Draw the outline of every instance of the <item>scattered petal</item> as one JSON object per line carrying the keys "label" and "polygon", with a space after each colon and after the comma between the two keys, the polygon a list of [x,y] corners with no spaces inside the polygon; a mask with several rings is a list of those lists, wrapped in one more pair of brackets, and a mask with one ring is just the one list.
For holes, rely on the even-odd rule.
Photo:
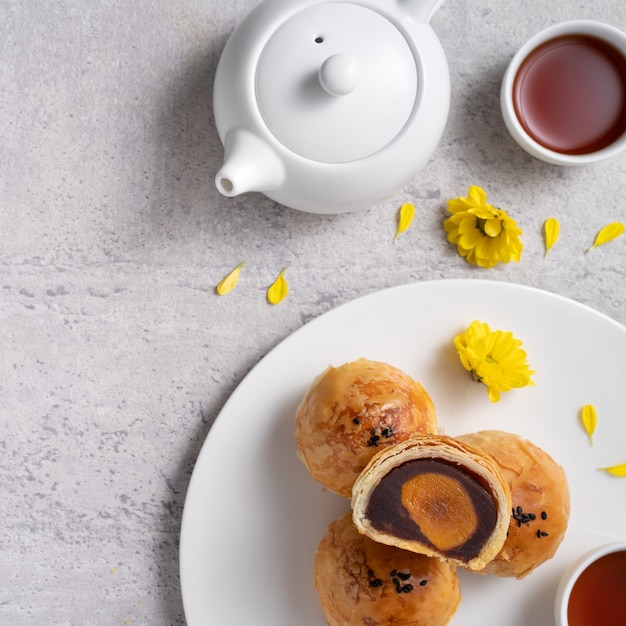
{"label": "scattered petal", "polygon": [[477,186],[470,186],[467,197],[448,200],[448,209],[451,214],[444,222],[444,229],[449,243],[456,245],[457,251],[468,263],[486,268],[492,267],[500,263],[520,260],[522,249],[521,236],[522,232],[515,221],[502,209],[486,204],[487,196],[484,190]]}
{"label": "scattered petal", "polygon": [[395,242],[400,235],[409,228],[414,218],[415,208],[413,204],[409,203],[404,203],[400,208],[398,212],[398,221],[397,230],[393,240]]}
{"label": "scattered petal", "polygon": [[551,217],[546,220],[544,224],[545,242],[545,251],[544,258],[546,257],[549,251],[552,247],[557,241],[559,237],[560,231],[560,224],[558,219]]}
{"label": "scattered petal", "polygon": [[586,252],[590,251],[597,247],[615,239],[624,233],[625,227],[623,223],[619,222],[613,222],[603,227],[597,234],[593,244],[588,248]]}
{"label": "scattered petal", "polygon": [[626,477],[626,463],[622,464],[608,467],[600,468],[599,469],[606,472],[611,474],[617,477]]}
{"label": "scattered petal", "polygon": [[536,372],[529,369],[526,354],[522,347],[522,342],[514,337],[512,333],[499,330],[492,331],[488,325],[475,320],[470,325],[466,331],[455,337],[454,343],[463,367],[471,373],[473,380],[482,383],[486,386],[490,402],[497,402],[500,398],[500,393],[509,391],[513,388],[518,388],[535,385],[530,377]]}
{"label": "scattered petal", "polygon": [[224,295],[230,292],[234,288],[238,281],[241,270],[245,262],[241,262],[240,264],[221,280],[216,287],[216,293],[219,295]]}
{"label": "scattered petal", "polygon": [[284,276],[284,274],[287,268],[283,268],[274,282],[270,286],[267,291],[267,298],[270,304],[279,304],[287,295],[289,290],[287,282]]}
{"label": "scattered petal", "polygon": [[582,407],[581,414],[581,421],[584,428],[586,432],[589,437],[590,443],[593,443],[592,438],[596,428],[597,424],[597,412],[595,406],[592,404],[588,404]]}

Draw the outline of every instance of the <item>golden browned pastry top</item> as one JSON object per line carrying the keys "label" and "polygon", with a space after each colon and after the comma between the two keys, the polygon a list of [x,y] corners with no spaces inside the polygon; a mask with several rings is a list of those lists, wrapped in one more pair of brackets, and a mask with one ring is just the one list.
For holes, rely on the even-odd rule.
{"label": "golden browned pastry top", "polygon": [[298,455],[304,463],[313,477],[329,489],[347,498],[351,497],[352,486],[359,473],[376,452],[385,447],[406,439],[416,433],[437,433],[436,415],[432,400],[422,385],[404,372],[388,364],[362,358],[336,367],[330,367],[313,381],[296,411],[296,434]]}
{"label": "golden browned pastry top", "polygon": [[446,560],[472,570],[480,570],[499,552],[505,540],[511,508],[511,501],[509,488],[494,460],[483,452],[461,441],[441,435],[420,435],[379,452],[363,470],[354,485],[352,503],[354,523],[359,531],[379,542]]}
{"label": "golden browned pastry top", "polygon": [[539,565],[552,557],[561,543],[568,525],[570,510],[569,490],[565,471],[549,454],[533,443],[518,435],[496,430],[489,430],[460,436],[459,439],[481,449],[492,456],[501,468],[502,473],[510,487],[512,502],[509,519],[508,535],[500,552],[486,567],[484,572],[504,576],[523,578]]}
{"label": "golden browned pastry top", "polygon": [[351,515],[347,513],[332,523],[319,545],[315,562],[315,584],[329,626],[445,626],[457,610],[461,597],[459,582],[454,565],[425,556],[377,543],[357,532],[352,522]]}

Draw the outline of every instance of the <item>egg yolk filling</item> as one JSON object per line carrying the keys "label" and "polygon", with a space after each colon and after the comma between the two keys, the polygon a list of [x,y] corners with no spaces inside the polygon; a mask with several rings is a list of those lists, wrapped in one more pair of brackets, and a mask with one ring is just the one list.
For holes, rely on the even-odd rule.
{"label": "egg yolk filling", "polygon": [[373,527],[380,532],[406,540],[421,543],[443,556],[455,558],[466,562],[476,557],[492,534],[497,520],[497,507],[494,499],[481,478],[461,466],[438,459],[417,459],[406,462],[387,473],[371,493],[366,510],[366,516]]}

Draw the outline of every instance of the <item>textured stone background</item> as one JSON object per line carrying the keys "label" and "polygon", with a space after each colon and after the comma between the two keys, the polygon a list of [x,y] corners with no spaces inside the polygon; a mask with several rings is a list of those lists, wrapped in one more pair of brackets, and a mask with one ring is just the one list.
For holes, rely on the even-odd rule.
{"label": "textured stone background", "polygon": [[[216,65],[228,35],[256,2],[252,0],[114,0],[62,1],[4,0],[0,5],[0,350],[0,499],[2,503],[0,618],[1,624],[184,624],[178,573],[179,529],[187,485],[201,444],[229,394],[264,354],[297,328],[335,306],[378,289],[414,281],[447,278],[487,278],[530,285],[571,297],[626,324],[626,242],[624,238],[584,255],[599,228],[609,221],[626,221],[626,155],[579,169],[563,169],[538,162],[521,151],[507,134],[499,113],[499,85],[508,60],[526,39],[545,26],[566,19],[593,17],[626,30],[626,6],[621,0],[496,2],[484,0],[447,0],[431,22],[446,49],[452,78],[451,114],[440,147],[426,168],[398,195],[361,213],[319,217],[284,208],[255,193],[229,200],[221,197],[211,183],[223,154],[212,120],[211,92]],[[492,202],[506,208],[524,229],[522,262],[488,270],[469,267],[446,242],[441,225],[447,198],[464,195],[469,184],[482,184]],[[291,293],[278,307],[266,304],[265,289],[285,265]],[[392,245],[397,209],[404,200],[415,203],[418,215],[411,229]],[[562,221],[561,241],[544,260],[542,222],[552,214]],[[227,298],[214,295],[215,284],[241,260],[247,261],[238,286]]]}

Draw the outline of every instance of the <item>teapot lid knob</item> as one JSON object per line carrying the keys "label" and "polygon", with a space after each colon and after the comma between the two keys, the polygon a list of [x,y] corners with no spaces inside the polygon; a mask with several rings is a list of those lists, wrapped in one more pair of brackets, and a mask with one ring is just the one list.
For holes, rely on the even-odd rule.
{"label": "teapot lid knob", "polygon": [[352,93],[358,86],[360,79],[360,67],[358,61],[354,56],[344,53],[338,53],[327,58],[322,64],[319,71],[319,81],[324,90],[331,95],[336,96],[343,96]]}

